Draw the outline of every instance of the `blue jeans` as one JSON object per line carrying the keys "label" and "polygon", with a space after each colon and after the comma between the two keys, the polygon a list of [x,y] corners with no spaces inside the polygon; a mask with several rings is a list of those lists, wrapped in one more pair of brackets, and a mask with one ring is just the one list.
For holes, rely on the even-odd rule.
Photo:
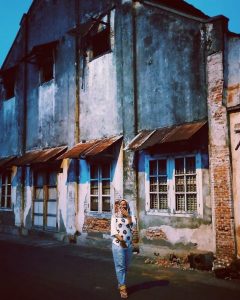
{"label": "blue jeans", "polygon": [[126,277],[127,271],[131,261],[132,255],[132,246],[130,246],[127,248],[123,248],[114,244],[112,244],[112,250],[115,268],[117,278],[118,282],[118,286],[125,285],[126,283]]}

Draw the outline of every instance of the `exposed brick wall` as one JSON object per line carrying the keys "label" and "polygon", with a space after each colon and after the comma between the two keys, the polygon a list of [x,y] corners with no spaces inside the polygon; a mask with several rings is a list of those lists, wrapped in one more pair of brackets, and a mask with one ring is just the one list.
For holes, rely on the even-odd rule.
{"label": "exposed brick wall", "polygon": [[218,52],[207,57],[207,62],[208,88],[208,107],[209,129],[209,148],[211,196],[213,208],[213,224],[215,225],[216,251],[217,258],[223,262],[227,263],[232,260],[235,253],[234,224],[233,226],[233,209],[232,190],[231,173],[230,154],[228,136],[228,125],[226,108],[223,105],[223,93],[224,89],[223,72],[223,56],[222,52]]}
{"label": "exposed brick wall", "polygon": [[167,237],[165,233],[162,229],[158,228],[153,228],[155,227],[151,228],[151,227],[147,229],[145,233],[145,237],[148,239],[153,240],[159,239],[163,239],[167,240]]}
{"label": "exposed brick wall", "polygon": [[111,220],[103,218],[103,219],[91,217],[86,217],[85,220],[83,227],[83,232],[97,232],[108,233],[110,232],[110,228]]}

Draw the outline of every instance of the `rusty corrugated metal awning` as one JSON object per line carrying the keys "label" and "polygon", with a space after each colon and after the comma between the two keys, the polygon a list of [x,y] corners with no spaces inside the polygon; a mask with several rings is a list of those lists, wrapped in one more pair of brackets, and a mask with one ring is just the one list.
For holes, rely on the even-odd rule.
{"label": "rusty corrugated metal awning", "polygon": [[61,147],[53,148],[41,150],[35,150],[27,152],[27,153],[22,156],[15,159],[12,163],[13,165],[20,166],[33,164],[40,163],[45,163],[51,161],[55,159],[64,152],[66,151],[67,147],[65,146]]}
{"label": "rusty corrugated metal awning", "polygon": [[146,130],[139,133],[130,143],[126,148],[126,150],[131,150],[136,151],[146,149],[153,146],[160,144],[181,141],[187,141],[205,125],[208,121],[199,121],[201,122],[189,123],[175,126],[152,130]]}
{"label": "rusty corrugated metal awning", "polygon": [[13,161],[16,156],[10,156],[8,157],[0,158],[0,169],[6,167],[13,165],[10,163]]}
{"label": "rusty corrugated metal awning", "polygon": [[101,154],[114,144],[114,143],[118,141],[123,137],[121,136],[114,136],[114,137],[99,139],[92,140],[84,143],[80,143],[75,145],[75,146],[65,153],[58,158],[58,159],[69,158],[75,158],[84,157],[82,158],[94,156]]}
{"label": "rusty corrugated metal awning", "polygon": [[59,156],[60,155],[67,150],[67,147],[65,146],[61,147],[53,148],[50,149],[46,149],[42,151],[41,152],[33,162],[34,163],[44,163],[50,161],[48,160],[53,160]]}
{"label": "rusty corrugated metal awning", "polygon": [[24,155],[17,158],[13,161],[13,164],[17,166],[27,165],[31,164],[34,159],[38,157],[36,156],[39,155],[41,151],[42,150],[33,150],[35,151],[31,151],[24,154]]}
{"label": "rusty corrugated metal awning", "polygon": [[170,131],[161,141],[161,143],[174,142],[180,141],[184,141],[188,140],[203,127],[203,125],[207,123],[206,121],[201,121],[203,122],[200,122],[185,124],[177,126]]}

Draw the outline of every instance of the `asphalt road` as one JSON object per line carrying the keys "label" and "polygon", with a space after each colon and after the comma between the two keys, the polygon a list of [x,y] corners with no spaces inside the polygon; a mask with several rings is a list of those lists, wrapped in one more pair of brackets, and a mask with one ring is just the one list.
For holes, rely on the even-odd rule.
{"label": "asphalt road", "polygon": [[[94,300],[110,300],[120,299],[116,286],[117,286],[111,253],[108,250],[83,247],[76,245],[65,244],[56,241],[0,235],[0,299],[3,300],[44,300],[61,300],[65,299]],[[155,265],[144,264],[144,258],[134,254],[133,262],[129,272],[128,280],[129,292],[129,299],[148,300],[154,299],[175,300],[179,299],[192,300],[225,299],[231,300],[240,299],[240,280],[226,280],[216,279],[212,273],[196,271],[185,271],[178,269],[163,269]]]}

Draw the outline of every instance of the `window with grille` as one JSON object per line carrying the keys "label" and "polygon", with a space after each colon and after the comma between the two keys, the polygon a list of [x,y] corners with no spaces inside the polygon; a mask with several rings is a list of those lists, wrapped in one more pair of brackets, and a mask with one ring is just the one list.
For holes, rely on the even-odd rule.
{"label": "window with grille", "polygon": [[147,191],[148,189],[147,204],[147,210],[153,211],[179,213],[194,213],[198,211],[198,188],[197,179],[196,156],[191,156],[173,157],[154,159],[149,159],[149,163],[148,165],[149,169]]}
{"label": "window with grille", "polygon": [[163,159],[164,160],[154,160],[150,161],[150,167],[149,165],[150,175],[150,209],[168,209],[167,180],[167,160]]}
{"label": "window with grille", "polygon": [[183,212],[187,211],[188,212],[192,212],[197,211],[197,194],[196,171],[196,164],[195,157],[184,157],[180,158],[175,158],[175,191],[176,207],[176,211]]}
{"label": "window with grille", "polygon": [[90,211],[101,212],[110,212],[111,208],[111,184],[110,186],[111,180],[111,168],[110,164],[95,165],[93,164],[91,165],[90,166]]}
{"label": "window with grille", "polygon": [[11,171],[2,173],[1,180],[0,192],[1,198],[1,204],[0,208],[6,208],[10,209],[11,207]]}

